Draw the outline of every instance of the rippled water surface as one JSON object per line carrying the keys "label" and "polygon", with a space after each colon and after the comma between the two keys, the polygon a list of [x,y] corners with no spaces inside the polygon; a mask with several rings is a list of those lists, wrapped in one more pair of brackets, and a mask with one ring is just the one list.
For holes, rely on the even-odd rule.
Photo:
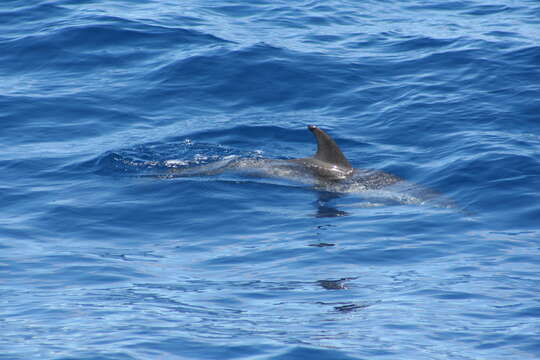
{"label": "rippled water surface", "polygon": [[[537,1],[285,1],[4,1],[0,2],[0,294],[0,359],[534,359],[540,357],[540,7]],[[235,160],[288,159],[311,156],[317,147],[307,125],[314,123],[332,135],[355,168],[380,170],[398,176],[430,196],[418,201],[403,189],[345,191],[338,187],[322,187],[298,177],[282,178],[216,170]]]}

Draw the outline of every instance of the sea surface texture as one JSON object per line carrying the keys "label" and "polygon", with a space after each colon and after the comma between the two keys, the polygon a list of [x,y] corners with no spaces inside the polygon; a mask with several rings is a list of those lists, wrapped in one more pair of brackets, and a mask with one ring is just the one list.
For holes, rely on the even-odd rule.
{"label": "sea surface texture", "polygon": [[[0,360],[55,359],[122,360],[141,359],[356,360],[365,359],[540,359],[540,4],[537,0],[277,1],[158,1],[2,0],[0,8]],[[274,176],[270,160],[309,157],[317,150],[310,123],[330,133],[355,168],[383,171],[405,179],[410,188],[352,188],[301,176]],[[267,165],[267,172],[229,171],[237,162]]]}

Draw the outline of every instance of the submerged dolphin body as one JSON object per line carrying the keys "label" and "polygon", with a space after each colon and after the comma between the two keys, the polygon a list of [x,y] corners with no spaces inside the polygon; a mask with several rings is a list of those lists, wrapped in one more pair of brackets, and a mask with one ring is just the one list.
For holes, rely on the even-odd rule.
{"label": "submerged dolphin body", "polygon": [[165,177],[185,177],[215,175],[230,172],[251,176],[289,180],[310,185],[321,194],[330,194],[334,197],[339,197],[339,194],[351,193],[358,194],[364,202],[360,203],[360,207],[368,207],[395,204],[423,204],[427,202],[437,207],[454,208],[453,202],[446,199],[438,193],[428,188],[412,183],[392,174],[377,170],[353,168],[336,143],[330,136],[316,126],[311,125],[307,127],[317,139],[317,152],[311,157],[285,160],[261,158],[240,158],[233,156],[208,164],[192,167],[175,167],[175,161],[171,161],[171,167],[166,163],[169,168],[169,174]]}
{"label": "submerged dolphin body", "polygon": [[279,178],[293,180],[314,185],[316,189],[325,191],[346,193],[357,192],[363,192],[371,190],[379,190],[398,183],[410,184],[395,175],[376,170],[354,169],[333,139],[322,130],[313,125],[307,127],[317,139],[317,151],[312,157],[284,160],[267,159],[257,158],[239,159],[235,158],[222,160],[214,163],[186,169],[173,169],[174,175],[182,177],[187,176],[214,175],[229,171],[233,171],[255,176]]}
{"label": "submerged dolphin body", "polygon": [[233,170],[251,175],[280,178],[294,180],[322,185],[346,180],[352,177],[355,171],[332,138],[316,126],[311,125],[307,128],[315,135],[317,142],[317,151],[315,155],[311,157],[285,160],[273,159],[234,159],[224,167]]}

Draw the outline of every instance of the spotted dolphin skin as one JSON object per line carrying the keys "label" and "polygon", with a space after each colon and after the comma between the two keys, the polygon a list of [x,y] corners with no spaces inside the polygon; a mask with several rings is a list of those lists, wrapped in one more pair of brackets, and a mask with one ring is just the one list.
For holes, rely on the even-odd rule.
{"label": "spotted dolphin skin", "polygon": [[379,170],[353,168],[333,139],[324,131],[313,125],[307,127],[317,139],[317,151],[313,157],[288,160],[293,163],[300,164],[303,169],[310,171],[315,180],[314,185],[316,189],[336,193],[362,193],[365,198],[371,199],[369,204],[386,203],[419,204],[429,201],[433,205],[449,208],[455,206],[452,201],[442,198],[440,194],[432,190],[405,180],[395,175]]}

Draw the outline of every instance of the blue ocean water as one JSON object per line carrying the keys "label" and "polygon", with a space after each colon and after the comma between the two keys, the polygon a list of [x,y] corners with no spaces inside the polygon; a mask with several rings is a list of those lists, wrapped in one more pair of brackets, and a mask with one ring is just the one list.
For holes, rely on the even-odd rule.
{"label": "blue ocean water", "polygon": [[[3,0],[0,7],[0,359],[540,359],[540,3],[531,0],[385,1],[159,1]],[[230,173],[184,177],[174,176],[175,169],[209,165],[232,158],[290,158],[311,156],[316,142],[305,127],[316,123],[334,137],[354,167],[387,171],[430,190],[453,206],[439,206],[437,200],[418,203],[375,201],[362,194],[327,191],[300,182]]]}

